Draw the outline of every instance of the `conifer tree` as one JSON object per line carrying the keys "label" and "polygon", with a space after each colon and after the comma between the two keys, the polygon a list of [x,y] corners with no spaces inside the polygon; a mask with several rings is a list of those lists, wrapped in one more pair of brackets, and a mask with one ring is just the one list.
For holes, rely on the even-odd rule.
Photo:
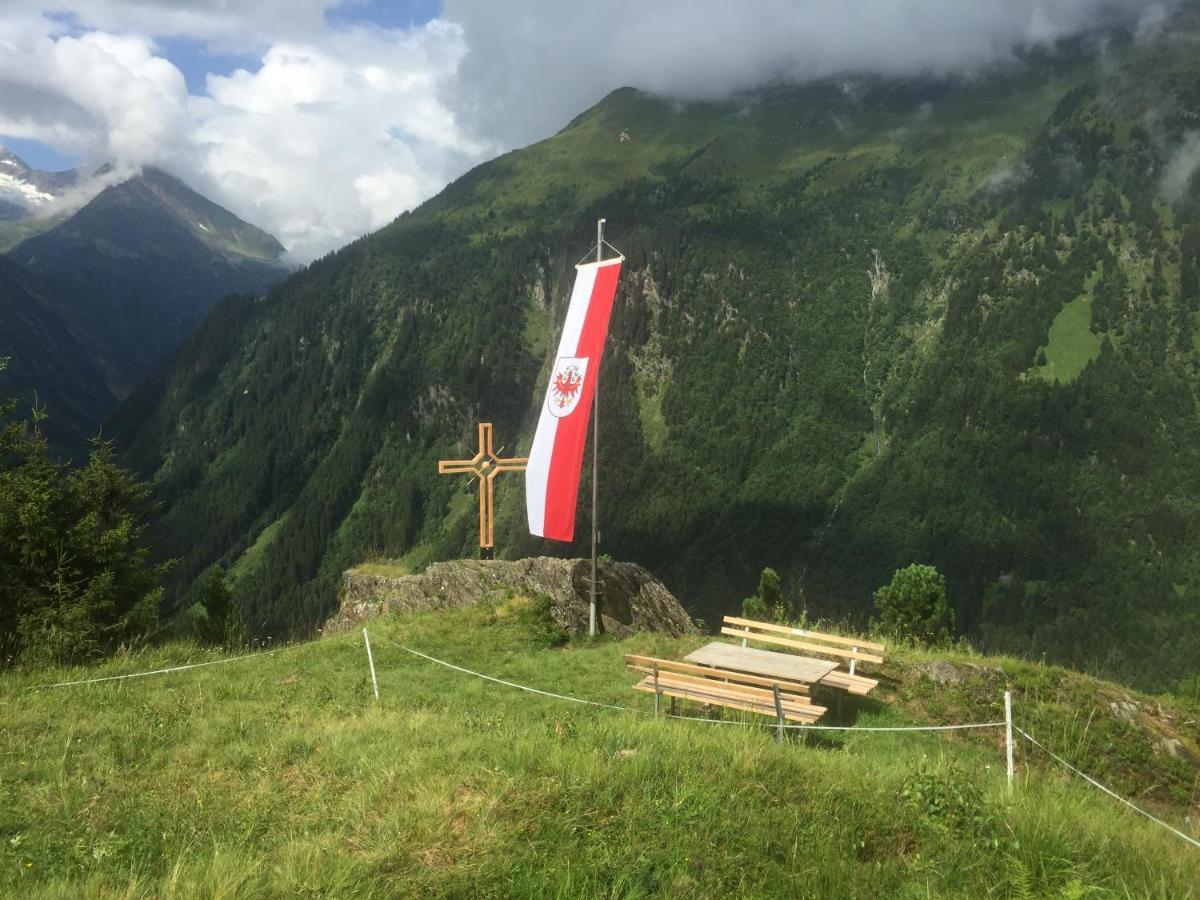
{"label": "conifer tree", "polygon": [[86,465],[73,469],[51,457],[39,426],[46,413],[36,410],[26,419],[15,417],[16,403],[10,400],[0,403],[0,553],[0,662],[38,664],[79,661],[146,638],[156,625],[166,564],[152,565],[143,539],[149,507],[149,488],[116,463],[111,445],[96,439]]}

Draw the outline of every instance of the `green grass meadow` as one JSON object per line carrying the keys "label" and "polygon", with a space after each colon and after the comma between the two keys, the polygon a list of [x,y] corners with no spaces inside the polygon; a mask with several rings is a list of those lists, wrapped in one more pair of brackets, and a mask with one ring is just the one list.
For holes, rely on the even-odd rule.
{"label": "green grass meadow", "polygon": [[[535,604],[507,598],[465,610],[385,619],[370,624],[383,702],[374,702],[360,631],[282,649],[271,655],[165,675],[75,687],[35,689],[38,684],[221,658],[186,644],[160,648],[96,667],[0,677],[0,896],[31,897],[640,897],[1197,896],[1200,851],[1020,749],[1017,791],[1006,794],[1001,732],[793,735],[781,745],[770,727],[654,719],[651,697],[631,691],[621,654],[636,651],[678,656],[708,638],[673,640],[654,635],[562,643]],[[861,726],[992,714],[1000,701],[990,683],[965,681],[943,690],[912,676],[929,656],[901,650],[886,675],[885,703],[846,704],[843,714]],[[1061,671],[1017,664],[1005,676],[1020,683],[1023,709],[1048,743],[1076,736],[1069,750],[1086,756],[1081,727],[1051,732],[1056,700],[1065,698]],[[500,678],[636,710],[615,711],[529,694],[431,664],[401,650],[402,644]],[[1193,795],[1154,807],[1175,821],[1196,801]]]}

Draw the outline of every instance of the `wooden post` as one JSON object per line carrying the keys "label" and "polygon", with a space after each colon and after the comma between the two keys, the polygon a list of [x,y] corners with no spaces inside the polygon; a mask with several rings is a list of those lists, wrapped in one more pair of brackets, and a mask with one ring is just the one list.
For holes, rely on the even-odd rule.
{"label": "wooden post", "polygon": [[380,696],[373,659],[368,632],[364,626],[363,632],[373,687],[375,699],[378,703],[380,700]]}
{"label": "wooden post", "polygon": [[656,719],[660,711],[660,699],[659,676],[659,671],[657,663],[653,663],[653,670],[654,696],[654,712]]}
{"label": "wooden post", "polygon": [[[744,637],[741,642],[741,648],[747,648],[748,638]],[[750,632],[749,626],[744,626],[744,631],[748,636]]]}
{"label": "wooden post", "polygon": [[778,683],[774,683],[773,688],[774,700],[777,717],[777,741],[783,743],[785,739],[784,730],[784,719],[781,702],[780,687]]}
{"label": "wooden post", "polygon": [[1012,791],[1014,775],[1013,746],[1012,703],[1011,691],[1006,691],[1004,696],[1005,704],[1006,746],[1007,778],[1008,792]]}
{"label": "wooden post", "polygon": [[[853,676],[855,673],[857,659],[851,659],[849,665],[849,674]],[[851,648],[853,652],[857,653],[859,649],[856,645]]]}

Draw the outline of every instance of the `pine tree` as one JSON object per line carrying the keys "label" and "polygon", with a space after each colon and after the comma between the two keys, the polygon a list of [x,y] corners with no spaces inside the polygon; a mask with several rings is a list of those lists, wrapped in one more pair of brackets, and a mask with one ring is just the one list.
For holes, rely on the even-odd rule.
{"label": "pine tree", "polygon": [[45,414],[36,410],[27,420],[14,418],[15,402],[0,403],[0,533],[0,658],[6,665],[19,661],[34,664],[77,661],[110,652],[118,646],[143,640],[156,626],[166,564],[152,565],[143,539],[149,507],[149,488],[115,462],[111,445],[96,439],[86,465],[75,470],[51,458],[39,426]]}

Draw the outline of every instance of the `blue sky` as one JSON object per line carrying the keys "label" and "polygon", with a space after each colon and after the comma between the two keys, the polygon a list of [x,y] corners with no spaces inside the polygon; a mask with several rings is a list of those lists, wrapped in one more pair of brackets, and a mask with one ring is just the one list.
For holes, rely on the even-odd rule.
{"label": "blue sky", "polygon": [[55,171],[73,168],[82,161],[77,157],[63,154],[39,141],[8,136],[0,134],[0,143],[33,168],[48,171]]}

